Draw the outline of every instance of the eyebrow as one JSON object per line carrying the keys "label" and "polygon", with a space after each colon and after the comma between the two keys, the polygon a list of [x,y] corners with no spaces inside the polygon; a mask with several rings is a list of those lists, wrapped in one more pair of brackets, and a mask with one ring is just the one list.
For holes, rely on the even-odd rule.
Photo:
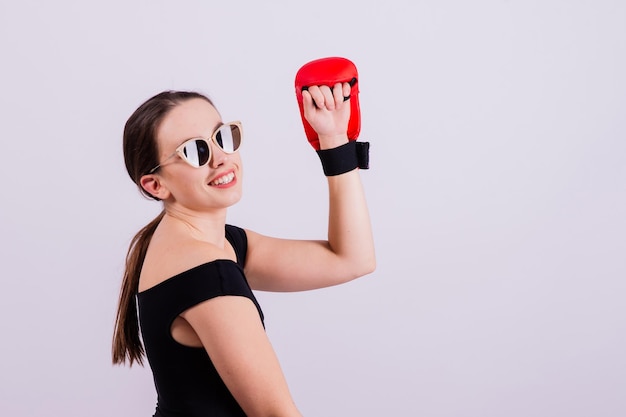
{"label": "eyebrow", "polygon": [[214,128],[210,136],[206,138],[202,136],[195,136],[184,139],[176,146],[177,148],[186,142],[190,140],[197,139],[210,139],[211,136],[220,128],[225,125],[223,121],[220,121]]}

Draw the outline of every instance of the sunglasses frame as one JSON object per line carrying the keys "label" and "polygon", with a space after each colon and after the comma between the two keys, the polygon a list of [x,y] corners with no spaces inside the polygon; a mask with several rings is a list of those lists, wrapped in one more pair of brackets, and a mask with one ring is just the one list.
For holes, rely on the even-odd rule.
{"label": "sunglasses frame", "polygon": [[[151,174],[155,172],[169,160],[177,155],[185,162],[193,168],[201,168],[209,163],[213,155],[209,142],[213,142],[218,147],[226,154],[233,154],[239,150],[243,141],[243,133],[242,124],[239,120],[221,124],[211,135],[208,139],[203,137],[199,137],[189,138],[176,148],[175,152],[168,156],[160,163],[149,171],[148,174]],[[196,141],[198,140],[202,140],[206,142],[209,155],[207,162],[199,166],[192,164],[186,157],[183,150],[188,143],[192,141]],[[232,152],[227,151],[222,148],[217,141],[216,136],[225,126],[235,126],[239,129],[240,135],[240,142],[238,148]]]}

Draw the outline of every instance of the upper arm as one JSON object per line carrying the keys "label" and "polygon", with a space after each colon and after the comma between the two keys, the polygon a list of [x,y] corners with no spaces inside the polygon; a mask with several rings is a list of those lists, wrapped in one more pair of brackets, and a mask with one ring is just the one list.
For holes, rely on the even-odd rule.
{"label": "upper arm", "polygon": [[248,246],[245,266],[246,276],[253,289],[268,291],[300,291],[321,288],[339,284],[350,280],[363,274],[353,264],[344,262],[332,249],[327,241],[315,240],[292,240],[269,237],[247,230]]}
{"label": "upper arm", "polygon": [[200,338],[216,369],[230,391],[248,416],[263,416],[267,415],[286,416],[300,416],[292,400],[278,361],[260,320],[258,311],[250,299],[242,296],[219,296],[203,302],[185,311],[181,316],[188,321]]}

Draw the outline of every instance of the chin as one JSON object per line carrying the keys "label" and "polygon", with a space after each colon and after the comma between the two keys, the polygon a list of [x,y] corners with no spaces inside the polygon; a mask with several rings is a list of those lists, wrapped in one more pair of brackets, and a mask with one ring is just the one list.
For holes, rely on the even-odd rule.
{"label": "chin", "polygon": [[239,190],[233,190],[232,194],[228,195],[226,204],[230,207],[238,203],[242,198],[242,194],[241,189],[237,189]]}

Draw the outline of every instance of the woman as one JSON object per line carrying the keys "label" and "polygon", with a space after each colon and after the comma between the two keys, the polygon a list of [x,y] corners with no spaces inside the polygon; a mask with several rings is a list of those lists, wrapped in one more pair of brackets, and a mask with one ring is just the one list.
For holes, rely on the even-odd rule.
{"label": "woman", "polygon": [[[300,291],[340,284],[373,271],[375,267],[374,247],[367,207],[357,168],[328,178],[330,209],[327,241],[277,239],[225,224],[227,209],[240,200],[242,192],[242,164],[238,150],[241,139],[241,126],[238,122],[223,124],[219,113],[208,98],[193,92],[164,92],[148,100],[129,118],[124,131],[124,156],[129,175],[145,195],[163,202],[163,212],[136,235],[130,245],[117,316],[113,346],[113,363],[142,362],[144,350],[153,372],[158,395],[157,416],[301,416],[292,400],[277,359],[264,330],[262,313],[251,290],[278,291]],[[333,87],[313,86],[303,93],[304,116],[318,134],[321,149],[335,148],[348,142],[346,131],[350,115],[349,97],[350,85],[344,82]],[[141,340],[137,315],[141,326]]]}

